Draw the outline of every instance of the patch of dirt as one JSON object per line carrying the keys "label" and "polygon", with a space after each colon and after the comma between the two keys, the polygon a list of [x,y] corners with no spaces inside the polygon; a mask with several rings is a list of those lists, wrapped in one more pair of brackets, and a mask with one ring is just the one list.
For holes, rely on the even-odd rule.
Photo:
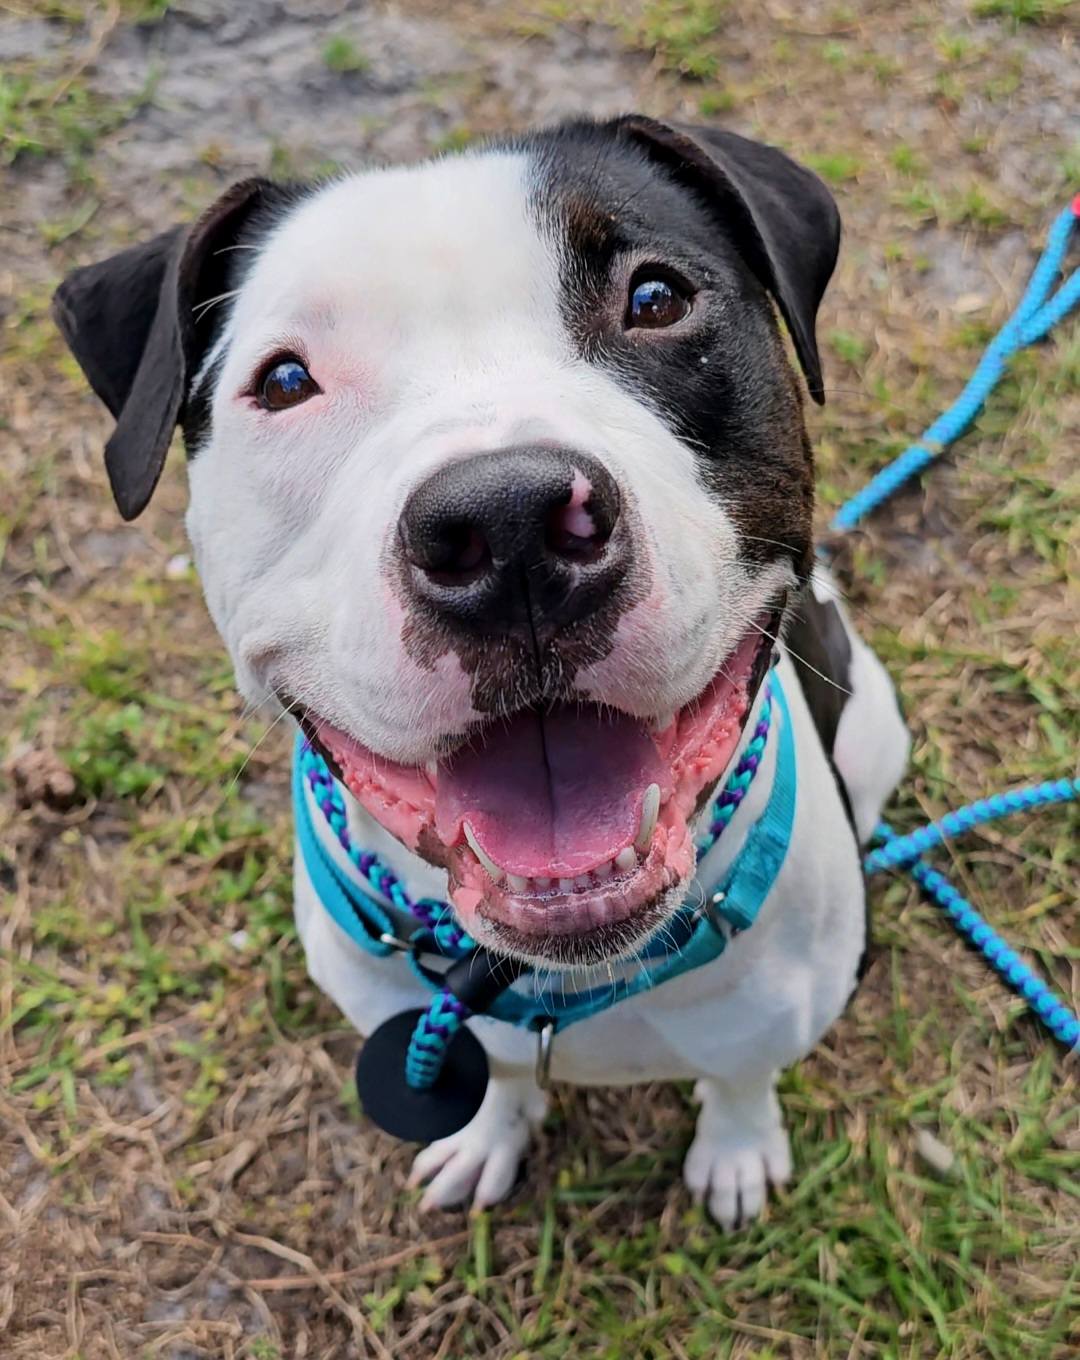
{"label": "patch of dirt", "polygon": [[[224,182],[267,168],[268,148],[277,173],[308,175],[339,166],[418,159],[444,143],[578,112],[614,113],[636,104],[648,83],[647,62],[621,50],[613,34],[594,29],[563,28],[542,44],[482,32],[396,7],[252,0],[237,6],[195,0],[171,5],[160,23],[115,27],[90,73],[89,87],[113,99],[145,104],[100,150],[99,173],[113,201],[125,204],[139,227],[160,227],[169,208],[185,200],[184,180],[203,162]],[[17,216],[60,213],[67,190],[64,173],[30,165],[14,174]],[[8,20],[1,41],[10,60],[56,53],[58,28],[36,19]],[[325,53],[334,42],[356,70],[330,70]]]}

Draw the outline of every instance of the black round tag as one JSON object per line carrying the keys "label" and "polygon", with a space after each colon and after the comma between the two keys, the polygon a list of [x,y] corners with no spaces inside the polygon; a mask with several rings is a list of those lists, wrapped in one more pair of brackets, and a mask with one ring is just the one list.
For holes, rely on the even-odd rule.
{"label": "black round tag", "polygon": [[356,1066],[356,1086],[364,1113],[384,1131],[403,1140],[427,1143],[447,1136],[465,1126],[479,1110],[488,1084],[488,1062],[483,1046],[468,1029],[461,1027],[450,1042],[441,1072],[432,1087],[420,1091],[407,1085],[405,1074],[406,1058],[411,1037],[424,1011],[416,1009],[394,1015],[371,1034],[360,1051]]}

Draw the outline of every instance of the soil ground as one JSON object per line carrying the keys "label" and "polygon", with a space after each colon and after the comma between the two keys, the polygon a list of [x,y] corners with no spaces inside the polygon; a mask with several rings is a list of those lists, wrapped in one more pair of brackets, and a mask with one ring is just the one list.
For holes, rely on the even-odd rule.
{"label": "soil ground", "polygon": [[[830,403],[812,414],[823,516],[950,401],[1022,286],[1051,218],[1080,186],[1080,12],[1066,0],[852,0],[851,4],[684,0],[347,3],[343,0],[9,1],[0,4],[0,533],[0,695],[4,716],[0,949],[0,1352],[14,1360],[66,1357],[416,1357],[1020,1357],[1060,1360],[1080,1352],[1078,1070],[904,879],[874,881],[875,960],[847,1015],[782,1085],[800,1179],[756,1228],[725,1239],[690,1204],[677,1176],[694,1118],[685,1088],[556,1093],[553,1113],[514,1198],[490,1214],[421,1217],[404,1182],[412,1152],[362,1123],[349,1082],[355,1039],[307,980],[290,920],[286,741],[243,715],[185,552],[183,458],[175,455],[151,510],[125,527],[110,504],[99,453],[109,424],[58,344],[45,304],[63,271],[194,213],[232,179],[269,170],[285,176],[454,149],[487,132],[576,112],[626,109],[718,122],[786,146],[832,183],[846,223],[843,261],[820,318]],[[1080,447],[1080,330],[1075,319],[1021,359],[955,454],[845,546],[839,569],[861,626],[894,670],[916,740],[914,763],[892,816],[905,827],[1002,786],[1075,772],[1078,731],[1077,452]],[[939,857],[974,901],[1076,1006],[1080,996],[1076,815],[1053,812],[993,827]],[[949,1152],[946,1174],[927,1161],[928,1134]]]}

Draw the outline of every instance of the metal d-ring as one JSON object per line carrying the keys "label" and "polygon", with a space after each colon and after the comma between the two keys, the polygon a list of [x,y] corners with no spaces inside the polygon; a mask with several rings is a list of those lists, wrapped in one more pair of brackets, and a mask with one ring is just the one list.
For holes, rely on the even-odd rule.
{"label": "metal d-ring", "polygon": [[537,1026],[537,1050],[534,1073],[536,1082],[542,1091],[550,1088],[550,1074],[553,1040],[556,1027],[554,1019],[547,1018]]}
{"label": "metal d-ring", "polygon": [[383,945],[394,950],[401,952],[416,953],[416,946],[409,941],[384,931],[379,936],[379,942]]}
{"label": "metal d-ring", "polygon": [[703,907],[703,912],[716,932],[727,942],[731,940],[738,932],[726,918],[721,914],[720,909],[726,897],[726,893],[722,890],[718,890],[708,897]]}

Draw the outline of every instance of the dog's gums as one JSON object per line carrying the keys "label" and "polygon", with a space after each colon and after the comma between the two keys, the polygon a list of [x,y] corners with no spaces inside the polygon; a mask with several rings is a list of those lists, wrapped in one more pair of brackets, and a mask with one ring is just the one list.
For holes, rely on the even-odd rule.
{"label": "dog's gums", "polygon": [[695,860],[690,823],[733,757],[771,646],[770,631],[755,623],[699,697],[659,726],[589,702],[528,711],[485,725],[450,756],[423,768],[402,766],[374,754],[345,733],[309,713],[303,723],[359,803],[402,843],[448,869],[450,897],[463,925],[479,940],[527,958],[566,961],[622,952],[659,923],[656,904],[692,874]]}

